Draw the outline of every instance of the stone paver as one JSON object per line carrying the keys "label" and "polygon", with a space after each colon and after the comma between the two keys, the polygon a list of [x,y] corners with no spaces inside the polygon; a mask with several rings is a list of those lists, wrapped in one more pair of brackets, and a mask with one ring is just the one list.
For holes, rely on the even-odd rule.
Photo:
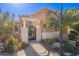
{"label": "stone paver", "polygon": [[41,44],[43,43],[37,42],[31,42],[29,46],[27,46],[29,47],[24,50],[17,52],[17,54],[15,55],[20,56],[58,56],[58,54],[56,53],[51,53],[53,52],[48,50]]}
{"label": "stone paver", "polygon": [[26,56],[25,50],[20,50],[22,51],[18,51],[16,54],[16,56]]}
{"label": "stone paver", "polygon": [[34,43],[31,43],[31,45],[33,48],[39,55],[46,54],[48,53],[47,49],[44,48],[41,43],[36,43],[38,44]]}

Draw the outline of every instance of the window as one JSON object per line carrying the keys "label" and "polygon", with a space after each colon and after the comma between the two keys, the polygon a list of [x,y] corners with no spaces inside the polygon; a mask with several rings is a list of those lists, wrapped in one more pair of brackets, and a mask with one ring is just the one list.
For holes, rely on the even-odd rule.
{"label": "window", "polygon": [[18,32],[18,28],[15,24],[15,32]]}

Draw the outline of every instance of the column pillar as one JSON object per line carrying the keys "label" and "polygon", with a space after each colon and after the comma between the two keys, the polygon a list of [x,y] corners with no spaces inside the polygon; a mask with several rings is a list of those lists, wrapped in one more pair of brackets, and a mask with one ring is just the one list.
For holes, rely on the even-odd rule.
{"label": "column pillar", "polygon": [[28,27],[26,27],[26,23],[27,22],[23,21],[23,27],[21,27],[21,37],[23,42],[27,44],[28,44]]}
{"label": "column pillar", "polygon": [[36,41],[41,41],[41,28],[39,22],[36,26]]}

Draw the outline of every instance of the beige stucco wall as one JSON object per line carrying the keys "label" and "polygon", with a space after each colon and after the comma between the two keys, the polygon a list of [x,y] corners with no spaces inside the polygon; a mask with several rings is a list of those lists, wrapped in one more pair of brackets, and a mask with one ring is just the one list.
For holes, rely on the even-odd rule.
{"label": "beige stucco wall", "polygon": [[42,39],[50,38],[54,37],[52,38],[57,38],[59,36],[59,32],[42,32]]}
{"label": "beige stucco wall", "polygon": [[21,28],[21,37],[22,41],[26,43],[27,45],[28,43],[28,27],[26,27],[26,23],[24,18],[23,20],[23,26]]}
{"label": "beige stucco wall", "polygon": [[41,34],[41,25],[40,27],[39,22],[36,27],[36,41],[41,41],[41,37],[42,39]]}
{"label": "beige stucco wall", "polygon": [[21,36],[22,40],[24,43],[28,44],[28,28],[21,28]]}

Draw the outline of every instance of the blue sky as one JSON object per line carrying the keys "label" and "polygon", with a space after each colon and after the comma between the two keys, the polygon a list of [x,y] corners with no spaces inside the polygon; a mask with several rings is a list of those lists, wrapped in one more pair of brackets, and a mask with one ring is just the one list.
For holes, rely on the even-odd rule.
{"label": "blue sky", "polygon": [[20,3],[20,4],[15,3],[17,4],[13,3],[10,3],[6,4],[0,4],[0,8],[5,11],[9,11],[11,14],[15,14],[18,18],[19,15],[31,15],[39,11],[44,8],[48,8],[52,10],[55,9],[58,11],[60,8],[59,4],[55,4],[51,3],[52,4],[48,3],[39,3],[35,4],[37,3],[33,4],[35,3],[28,3],[24,4]]}
{"label": "blue sky", "polygon": [[[0,2],[0,8],[5,11],[9,11],[11,14],[15,14],[17,19],[19,15],[31,15],[35,13],[44,8],[48,8],[52,10],[54,9],[55,11],[55,8],[58,12],[60,9],[60,4],[58,3],[34,3],[36,4],[32,3],[28,3],[24,4],[20,3],[21,4],[13,3],[5,3],[7,4],[3,3],[1,4]],[[79,8],[79,4],[72,4],[64,3],[66,4],[62,4],[62,8],[63,12],[66,8]]]}
{"label": "blue sky", "polygon": [[79,3],[63,3],[62,5],[62,9],[63,11],[68,8],[78,8],[79,10]]}

